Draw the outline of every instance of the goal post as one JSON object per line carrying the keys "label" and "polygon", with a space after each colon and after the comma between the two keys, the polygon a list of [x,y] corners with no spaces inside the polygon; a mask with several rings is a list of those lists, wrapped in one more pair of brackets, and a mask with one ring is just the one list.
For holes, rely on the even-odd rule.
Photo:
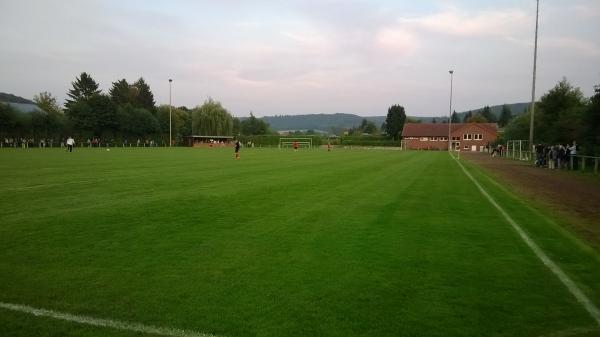
{"label": "goal post", "polygon": [[309,148],[309,149],[313,147],[313,139],[311,138],[302,138],[287,137],[283,138],[279,138],[279,142],[278,147],[279,149],[286,148],[292,148],[294,143],[297,143],[299,148]]}

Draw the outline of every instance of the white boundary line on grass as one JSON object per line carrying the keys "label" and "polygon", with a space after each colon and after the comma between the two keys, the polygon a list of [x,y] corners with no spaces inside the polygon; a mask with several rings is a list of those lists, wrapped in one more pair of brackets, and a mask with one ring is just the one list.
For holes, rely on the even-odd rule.
{"label": "white boundary line on grass", "polygon": [[217,337],[215,335],[180,329],[172,328],[158,327],[137,323],[106,319],[95,318],[87,316],[77,315],[50,310],[37,308],[25,305],[15,304],[0,302],[0,308],[30,314],[36,316],[47,317],[72,322],[89,325],[116,329],[147,334],[152,334],[173,337]]}
{"label": "white boundary line on grass", "polygon": [[600,326],[600,311],[595,305],[579,288],[555,262],[549,258],[546,254],[526,233],[495,200],[488,193],[477,181],[452,154],[450,154],[468,178],[472,181],[482,194],[504,217],[507,221],[519,235],[527,245],[541,261],[546,266],[554,273],[563,284],[584,308],[596,322]]}

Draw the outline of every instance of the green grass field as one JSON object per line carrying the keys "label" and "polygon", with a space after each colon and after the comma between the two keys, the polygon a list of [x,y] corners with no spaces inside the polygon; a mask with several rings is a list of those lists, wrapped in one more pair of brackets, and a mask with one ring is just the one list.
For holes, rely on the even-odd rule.
{"label": "green grass field", "polygon": [[[0,159],[0,302],[26,305],[61,312],[232,337],[237,336],[600,336],[600,326],[558,279],[533,253],[504,218],[483,196],[447,153],[373,150],[308,150],[242,149],[242,160],[234,161],[232,150],[174,148],[170,149],[77,149],[72,154],[59,150],[1,150]],[[600,305],[600,255],[556,224],[556,218],[532,208],[468,163],[463,163],[469,172],[596,305]],[[0,336],[140,336],[144,334],[59,320],[0,308]]]}

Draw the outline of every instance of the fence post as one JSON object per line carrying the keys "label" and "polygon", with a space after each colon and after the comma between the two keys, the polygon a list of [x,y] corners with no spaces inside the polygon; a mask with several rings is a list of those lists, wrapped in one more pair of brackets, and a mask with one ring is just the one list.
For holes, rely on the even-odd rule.
{"label": "fence post", "polygon": [[572,170],[573,170],[573,156],[568,157],[570,158],[570,165],[569,169]]}
{"label": "fence post", "polygon": [[521,145],[522,141],[520,139],[519,142],[519,160],[523,160],[523,148],[521,147],[522,143]]}
{"label": "fence post", "polygon": [[595,159],[594,169],[594,173],[597,174],[598,172],[598,167],[599,159],[597,156]]}

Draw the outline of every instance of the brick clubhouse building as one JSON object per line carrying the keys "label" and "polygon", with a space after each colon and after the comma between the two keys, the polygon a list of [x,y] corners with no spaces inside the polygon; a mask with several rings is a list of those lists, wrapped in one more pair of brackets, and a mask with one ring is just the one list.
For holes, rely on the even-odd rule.
{"label": "brick clubhouse building", "polygon": [[[405,123],[402,132],[402,147],[406,149],[441,150],[448,150],[448,138],[449,126],[445,123],[428,124],[424,123]],[[484,151],[486,147],[491,145],[496,141],[498,132],[496,123],[453,123],[451,126],[451,133],[453,150],[468,151]]]}

